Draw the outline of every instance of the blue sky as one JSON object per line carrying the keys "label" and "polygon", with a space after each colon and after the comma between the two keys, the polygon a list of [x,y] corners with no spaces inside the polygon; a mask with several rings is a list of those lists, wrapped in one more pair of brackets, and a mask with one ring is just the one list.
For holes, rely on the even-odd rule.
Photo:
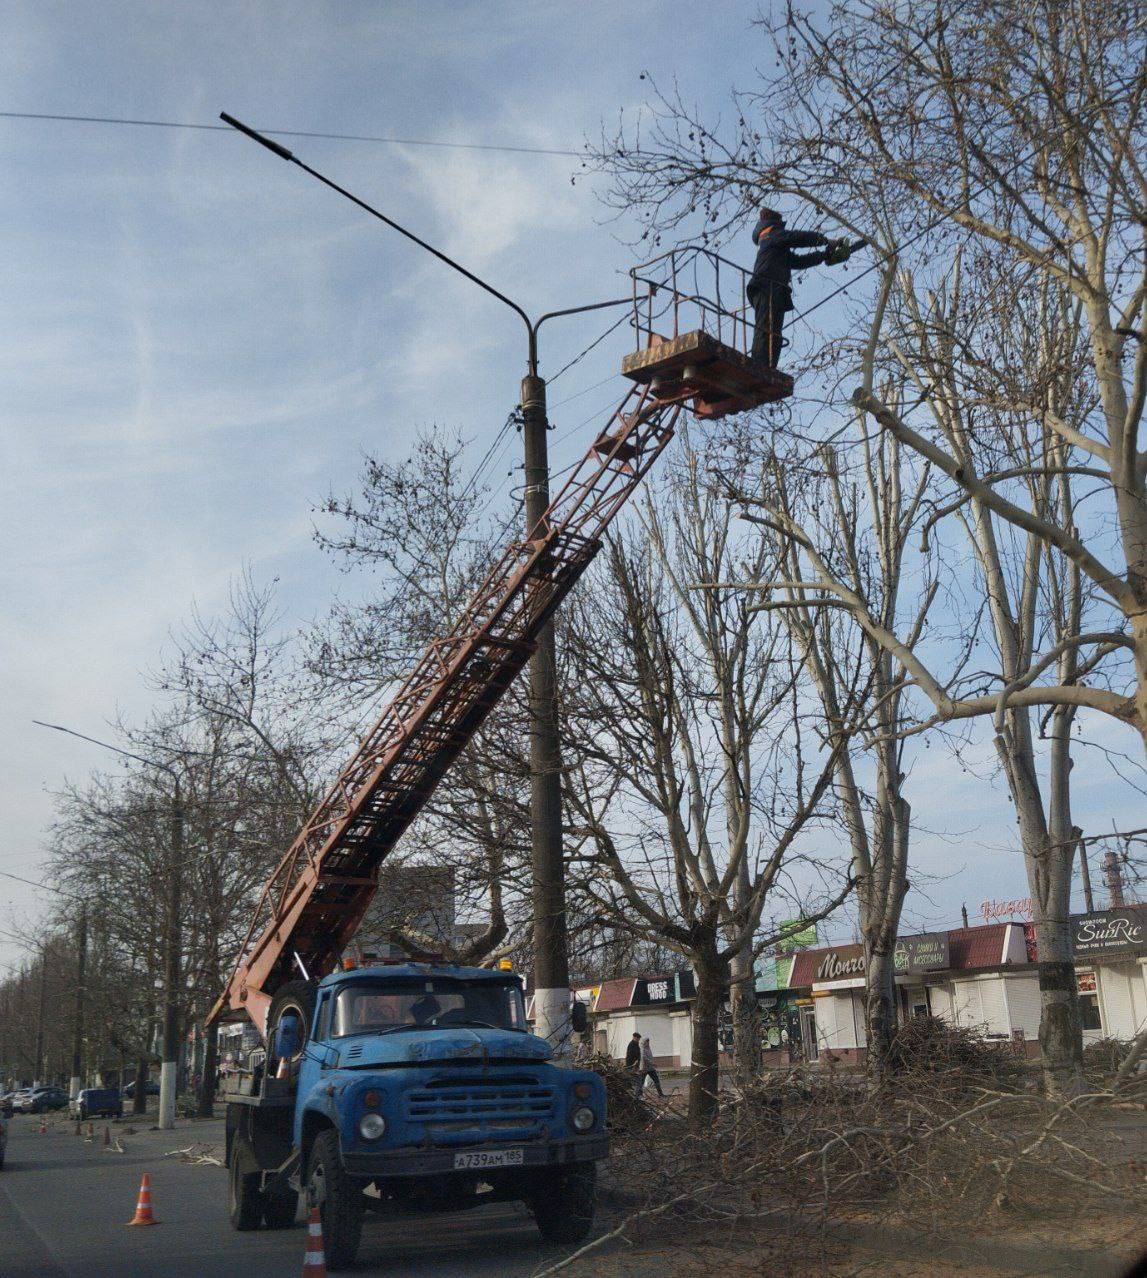
{"label": "blue sky", "polygon": [[[351,487],[364,450],[399,456],[420,428],[436,422],[463,430],[478,459],[516,402],[524,358],[523,331],[514,315],[295,169],[240,137],[222,133],[0,120],[0,217],[5,245],[0,334],[0,430],[4,448],[0,801],[6,811],[0,868],[35,876],[53,788],[103,762],[92,749],[30,726],[36,716],[97,734],[112,715],[145,713],[151,697],[142,675],[194,600],[206,614],[223,605],[229,579],[248,561],[259,579],[278,576],[289,619],[301,623],[321,613],[343,582],[311,542],[313,503]],[[705,7],[655,0],[608,3],[264,3],[2,0],[1,109],[212,122],[222,108],[258,127],[390,135],[486,144],[574,148],[643,98],[639,71],[649,67],[707,110],[726,108],[729,85],[747,82],[765,47],[749,26],[759,3]],[[288,139],[298,154],[474,268],[534,313],[624,293],[631,254],[584,179],[570,185],[578,161],[559,157]],[[932,834],[919,839],[923,867],[933,874],[969,867],[959,883],[934,884],[935,909],[921,899],[916,922],[956,921],[960,899],[1026,895],[1006,802],[983,781],[958,772],[938,745],[918,765],[914,810]],[[625,349],[620,332],[550,389],[559,467],[578,453],[624,389],[619,380],[601,387]],[[603,328],[597,317],[549,326],[541,371],[554,372]],[[34,916],[41,896],[10,883],[0,889],[0,929]],[[1103,820],[1113,809],[1100,788],[1091,795]],[[0,937],[0,963],[21,953]]]}

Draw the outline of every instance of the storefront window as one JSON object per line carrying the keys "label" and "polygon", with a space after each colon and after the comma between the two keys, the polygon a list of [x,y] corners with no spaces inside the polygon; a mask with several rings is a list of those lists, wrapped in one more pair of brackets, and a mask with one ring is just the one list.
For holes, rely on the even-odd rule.
{"label": "storefront window", "polygon": [[1083,1030],[1101,1030],[1101,1023],[1097,994],[1081,994],[1079,998],[1081,1025]]}

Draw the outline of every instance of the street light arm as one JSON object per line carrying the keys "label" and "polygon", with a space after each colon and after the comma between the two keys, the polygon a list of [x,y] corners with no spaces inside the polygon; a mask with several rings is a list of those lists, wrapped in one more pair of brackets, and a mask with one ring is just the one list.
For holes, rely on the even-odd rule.
{"label": "street light arm", "polygon": [[407,238],[508,306],[521,318],[532,338],[534,330],[528,315],[519,305],[472,272],[363,200],[299,159],[291,151],[247,126],[223,111],[220,116],[223,121],[286,160],[293,163],[313,177]]}
{"label": "street light arm", "polygon": [[632,297],[614,299],[571,308],[566,308],[545,313],[535,323],[529,324],[529,373],[536,377],[538,364],[537,347],[537,335],[542,325],[549,319],[588,312],[620,305],[632,305]]}

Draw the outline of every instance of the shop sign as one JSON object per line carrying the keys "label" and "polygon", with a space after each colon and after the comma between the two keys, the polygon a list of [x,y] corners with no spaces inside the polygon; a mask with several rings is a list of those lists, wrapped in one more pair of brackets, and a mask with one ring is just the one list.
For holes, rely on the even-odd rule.
{"label": "shop sign", "polygon": [[1074,953],[1077,957],[1087,955],[1135,952],[1147,947],[1145,932],[1143,912],[1129,909],[1112,909],[1075,917],[1072,921]]}
{"label": "shop sign", "polygon": [[979,911],[985,922],[1016,920],[1018,921],[1031,920],[1033,916],[1032,899],[1028,897],[1009,900],[986,900],[981,903]]}
{"label": "shop sign", "polygon": [[899,974],[924,972],[946,969],[949,965],[949,941],[946,933],[932,933],[906,937],[898,939],[894,955],[895,971]]}
{"label": "shop sign", "polygon": [[673,976],[665,976],[639,980],[634,995],[633,1004],[640,1004],[669,1003],[676,1001],[676,995],[675,982]]}
{"label": "shop sign", "polygon": [[865,975],[865,961],[863,953],[853,956],[842,957],[837,951],[829,951],[816,969],[815,979],[819,982],[835,980]]}

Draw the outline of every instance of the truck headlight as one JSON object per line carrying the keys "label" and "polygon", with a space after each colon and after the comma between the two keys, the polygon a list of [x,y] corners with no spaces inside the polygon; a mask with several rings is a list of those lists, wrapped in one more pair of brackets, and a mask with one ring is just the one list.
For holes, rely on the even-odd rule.
{"label": "truck headlight", "polygon": [[595,1125],[596,1117],[594,1110],[587,1106],[581,1106],[571,1111],[570,1122],[576,1132],[583,1133],[587,1132]]}
{"label": "truck headlight", "polygon": [[363,1139],[372,1141],[380,1139],[386,1131],[386,1122],[382,1115],[371,1112],[363,1115],[358,1124],[358,1130]]}

